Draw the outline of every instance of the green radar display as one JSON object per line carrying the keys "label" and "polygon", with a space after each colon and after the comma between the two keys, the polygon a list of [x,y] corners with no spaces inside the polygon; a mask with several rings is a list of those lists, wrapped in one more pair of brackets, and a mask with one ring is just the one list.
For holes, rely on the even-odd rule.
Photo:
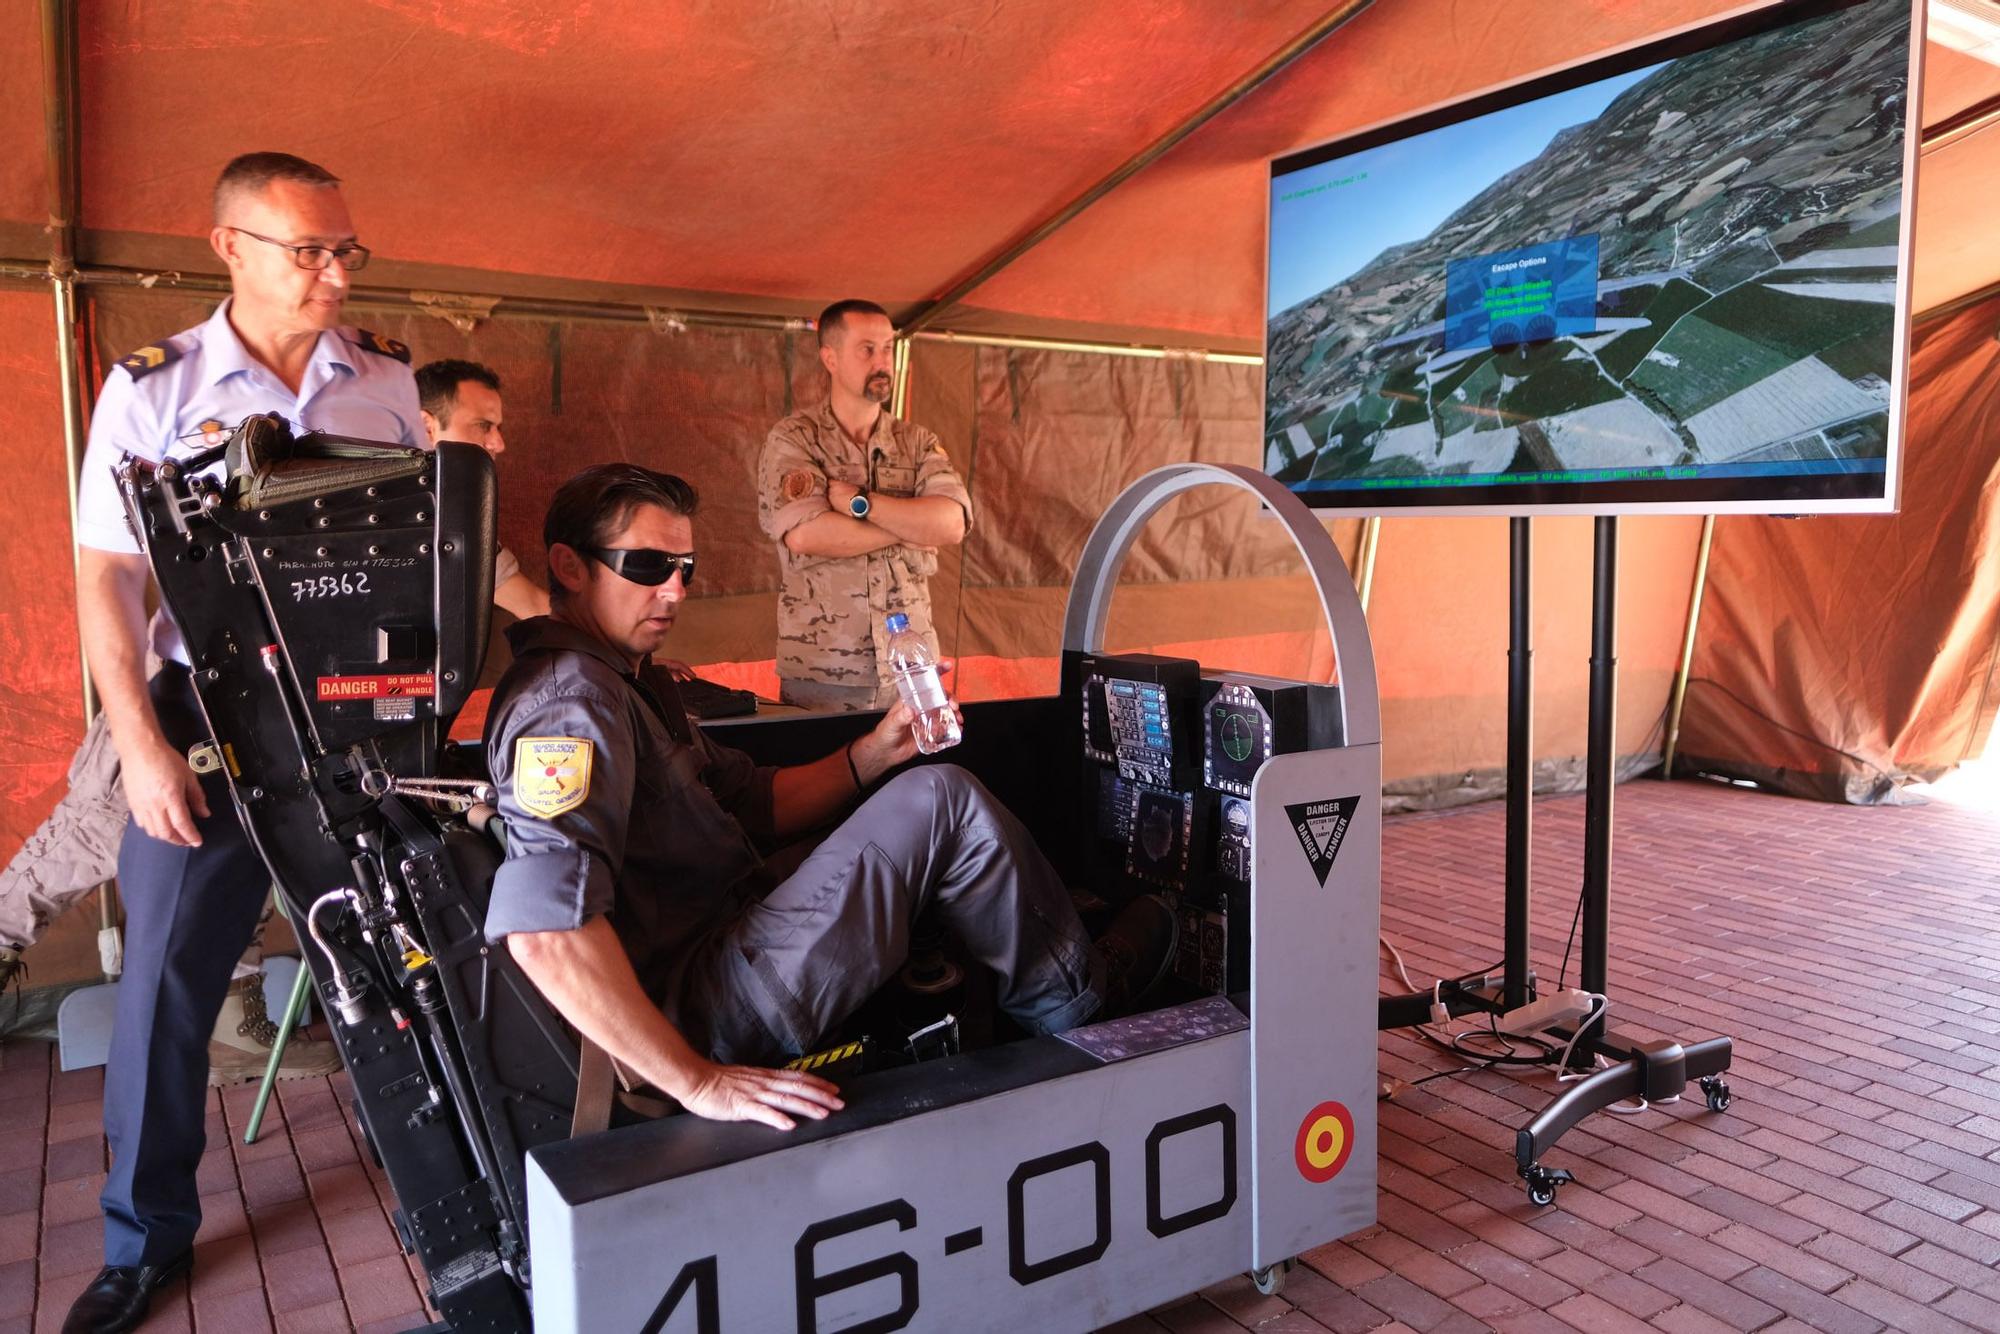
{"label": "green radar display", "polygon": [[1255,774],[1272,752],[1272,731],[1270,718],[1252,689],[1234,683],[1219,687],[1208,706],[1205,731],[1205,778],[1209,786],[1222,791],[1247,795]]}

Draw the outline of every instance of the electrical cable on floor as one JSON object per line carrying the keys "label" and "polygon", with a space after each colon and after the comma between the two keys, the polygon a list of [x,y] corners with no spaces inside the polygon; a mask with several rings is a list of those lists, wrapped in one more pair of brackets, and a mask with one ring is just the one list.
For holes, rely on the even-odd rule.
{"label": "electrical cable on floor", "polygon": [[1691,687],[1698,684],[1712,687],[1730,699],[1741,709],[1767,724],[1798,739],[1813,744],[1871,770],[1884,781],[1893,784],[1894,778],[1874,762],[1818,737],[1791,727],[1757,709],[1728,687],[1709,677],[1692,677],[1687,684]]}

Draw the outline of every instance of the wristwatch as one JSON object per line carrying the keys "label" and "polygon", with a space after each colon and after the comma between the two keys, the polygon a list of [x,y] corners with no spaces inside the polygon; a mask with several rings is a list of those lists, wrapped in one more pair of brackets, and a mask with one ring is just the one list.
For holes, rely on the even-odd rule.
{"label": "wristwatch", "polygon": [[858,493],[848,502],[848,510],[852,517],[859,520],[867,520],[871,509],[870,501],[865,493]]}

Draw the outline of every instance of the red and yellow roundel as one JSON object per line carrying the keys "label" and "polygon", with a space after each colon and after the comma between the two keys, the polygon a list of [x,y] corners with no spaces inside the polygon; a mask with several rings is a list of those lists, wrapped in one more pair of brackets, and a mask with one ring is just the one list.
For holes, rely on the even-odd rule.
{"label": "red and yellow roundel", "polygon": [[1353,1115],[1340,1102],[1328,1101],[1315,1106],[1302,1121],[1295,1144],[1295,1162],[1302,1176],[1315,1184],[1328,1182],[1343,1169],[1352,1152],[1354,1133]]}

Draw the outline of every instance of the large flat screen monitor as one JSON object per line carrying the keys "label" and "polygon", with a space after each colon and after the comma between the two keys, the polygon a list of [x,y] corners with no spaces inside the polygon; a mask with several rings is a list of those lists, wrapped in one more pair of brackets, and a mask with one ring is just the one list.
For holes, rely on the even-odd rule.
{"label": "large flat screen monitor", "polygon": [[1739,14],[1275,160],[1270,173],[1265,469],[1313,505],[1378,513],[1858,512],[1894,510],[1903,394],[1921,18],[1914,0],[1804,0]]}

